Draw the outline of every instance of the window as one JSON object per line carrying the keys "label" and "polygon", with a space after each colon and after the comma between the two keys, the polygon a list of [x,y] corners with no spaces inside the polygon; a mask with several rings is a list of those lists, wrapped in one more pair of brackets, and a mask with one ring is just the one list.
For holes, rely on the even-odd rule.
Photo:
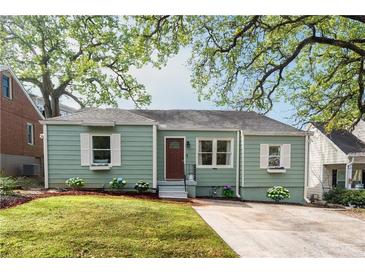
{"label": "window", "polygon": [[345,188],[345,173],[346,175],[345,169],[340,169],[338,170],[337,171],[337,187]]}
{"label": "window", "polygon": [[206,139],[208,140],[200,139],[197,140],[198,143],[197,156],[198,167],[232,167],[233,163],[232,162],[232,149],[233,139],[222,139],[214,138],[212,139]]}
{"label": "window", "polygon": [[268,166],[269,168],[273,168],[280,167],[280,148],[282,147],[278,146],[269,146]]}
{"label": "window", "polygon": [[231,157],[231,141],[225,140],[217,140],[217,165],[230,165]]}
{"label": "window", "polygon": [[107,165],[111,163],[111,153],[110,136],[92,136],[92,164],[97,165]]}
{"label": "window", "polygon": [[3,96],[8,98],[11,99],[11,81],[9,76],[4,74],[3,73],[2,80],[2,92]]}
{"label": "window", "polygon": [[29,123],[28,122],[26,127],[27,129],[27,143],[30,145],[34,145],[34,128],[33,124]]}
{"label": "window", "polygon": [[356,169],[354,169],[352,173],[352,182],[356,184],[361,183],[362,183],[362,170]]}
{"label": "window", "polygon": [[213,141],[209,140],[201,140],[203,141],[199,141],[199,150],[198,165],[210,166],[213,165]]}

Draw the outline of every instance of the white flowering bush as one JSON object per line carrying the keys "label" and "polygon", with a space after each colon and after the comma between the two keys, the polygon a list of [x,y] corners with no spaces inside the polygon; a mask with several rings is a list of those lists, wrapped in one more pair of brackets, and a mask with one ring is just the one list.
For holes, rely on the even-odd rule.
{"label": "white flowering bush", "polygon": [[120,189],[124,187],[126,185],[127,181],[122,178],[113,178],[109,183],[110,187],[113,189]]}
{"label": "white flowering bush", "polygon": [[281,186],[275,186],[273,187],[268,189],[267,192],[266,196],[271,199],[275,201],[276,202],[278,202],[284,199],[290,198],[290,194],[289,190]]}
{"label": "white flowering bush", "polygon": [[149,183],[146,182],[142,180],[141,180],[136,183],[134,188],[140,193],[146,192],[149,188]]}
{"label": "white flowering bush", "polygon": [[66,185],[74,189],[77,188],[83,188],[81,187],[85,186],[85,180],[81,179],[83,178],[77,177],[73,177],[75,178],[70,178],[65,181]]}

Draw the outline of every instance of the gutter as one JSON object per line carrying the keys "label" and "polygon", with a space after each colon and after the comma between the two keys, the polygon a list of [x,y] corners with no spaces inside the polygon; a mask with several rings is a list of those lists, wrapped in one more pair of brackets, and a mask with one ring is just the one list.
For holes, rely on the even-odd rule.
{"label": "gutter", "polygon": [[307,193],[308,179],[309,176],[308,175],[309,167],[308,169],[309,161],[309,156],[310,158],[309,151],[310,139],[307,137],[310,135],[306,135],[305,138],[305,165],[304,182],[304,200],[308,203],[310,203],[310,201],[307,197]]}
{"label": "gutter", "polygon": [[241,131],[237,130],[236,147],[236,196],[239,198],[241,198],[240,191],[240,156],[239,151],[240,153],[240,145],[239,147],[240,141],[240,132]]}

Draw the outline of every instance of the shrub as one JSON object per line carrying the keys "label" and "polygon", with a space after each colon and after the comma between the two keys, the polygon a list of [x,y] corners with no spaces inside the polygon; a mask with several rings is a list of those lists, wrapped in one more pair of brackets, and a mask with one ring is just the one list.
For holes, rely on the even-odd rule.
{"label": "shrub", "polygon": [[142,180],[141,180],[136,183],[134,188],[140,193],[146,192],[149,188],[149,183],[146,182]]}
{"label": "shrub", "polygon": [[365,190],[353,190],[336,188],[336,189],[330,191],[324,194],[324,200],[328,202],[329,203],[339,204],[347,206],[361,207],[365,207]]}
{"label": "shrub", "polygon": [[14,195],[14,194],[13,190],[17,187],[14,179],[10,177],[0,177],[0,195],[5,195],[9,196]]}
{"label": "shrub", "polygon": [[74,189],[83,187],[85,185],[85,181],[81,178],[77,177],[73,178],[71,178],[67,179],[65,183],[70,187]]}
{"label": "shrub", "polygon": [[113,189],[119,189],[123,188],[126,184],[128,182],[122,178],[113,178],[109,183],[110,187]]}
{"label": "shrub", "polygon": [[276,202],[278,202],[284,199],[289,198],[290,198],[290,194],[289,190],[281,186],[275,186],[271,188],[270,187],[267,191],[267,195],[266,196],[271,199],[275,201]]}
{"label": "shrub", "polygon": [[20,177],[17,177],[15,181],[17,186],[21,188],[22,189],[36,188],[40,188],[44,187],[44,181],[40,178],[21,177]]}
{"label": "shrub", "polygon": [[234,196],[234,192],[231,187],[231,186],[226,185],[226,186],[223,187],[223,196],[227,198],[230,198]]}

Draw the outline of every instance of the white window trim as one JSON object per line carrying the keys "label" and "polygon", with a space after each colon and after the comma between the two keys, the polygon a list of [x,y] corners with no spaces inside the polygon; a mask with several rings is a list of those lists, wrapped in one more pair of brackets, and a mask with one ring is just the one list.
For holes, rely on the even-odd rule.
{"label": "white window trim", "polygon": [[[34,125],[31,123],[27,123],[26,132],[27,144],[30,145],[34,145]],[[28,129],[30,125],[31,129],[31,142],[29,142],[28,137]]]}
{"label": "white window trim", "polygon": [[184,157],[184,172],[185,174],[186,158],[186,136],[164,136],[164,180],[172,180],[166,178],[166,140],[171,138],[174,139],[183,139],[184,147],[184,153],[183,151]]}
{"label": "white window trim", "polygon": [[91,133],[93,134],[89,134],[90,138],[90,168],[92,171],[94,167],[99,167],[101,168],[96,168],[93,170],[103,170],[103,167],[108,167],[109,170],[112,165],[112,162],[111,164],[112,159],[110,159],[110,163],[103,165],[98,165],[93,162],[93,150],[94,152],[93,143],[93,136],[108,136],[110,139],[110,157],[112,157],[111,139],[111,135],[113,134],[101,133]]}
{"label": "white window trim", "polygon": [[[199,168],[218,168],[216,169],[225,168],[233,168],[234,154],[234,138],[230,137],[197,137],[196,140],[196,167]],[[217,148],[217,141],[231,141],[231,155],[230,164],[228,165],[218,165],[216,164]],[[199,142],[202,141],[211,141],[213,142],[212,161],[213,165],[199,165]]]}
{"label": "white window trim", "polygon": [[[7,100],[12,100],[13,98],[13,94],[12,79],[11,74],[5,71],[3,71],[3,75],[7,76],[9,79],[9,97],[5,96],[4,95],[3,90],[1,95],[5,98],[9,99]],[[3,79],[1,76],[1,90],[3,87],[3,82],[2,84]]]}
{"label": "white window trim", "polygon": [[[273,169],[285,169],[282,165],[282,145],[280,144],[268,144],[268,169],[272,170]],[[271,166],[269,165],[270,161],[270,147],[277,147],[281,148],[279,150],[279,166]]]}

